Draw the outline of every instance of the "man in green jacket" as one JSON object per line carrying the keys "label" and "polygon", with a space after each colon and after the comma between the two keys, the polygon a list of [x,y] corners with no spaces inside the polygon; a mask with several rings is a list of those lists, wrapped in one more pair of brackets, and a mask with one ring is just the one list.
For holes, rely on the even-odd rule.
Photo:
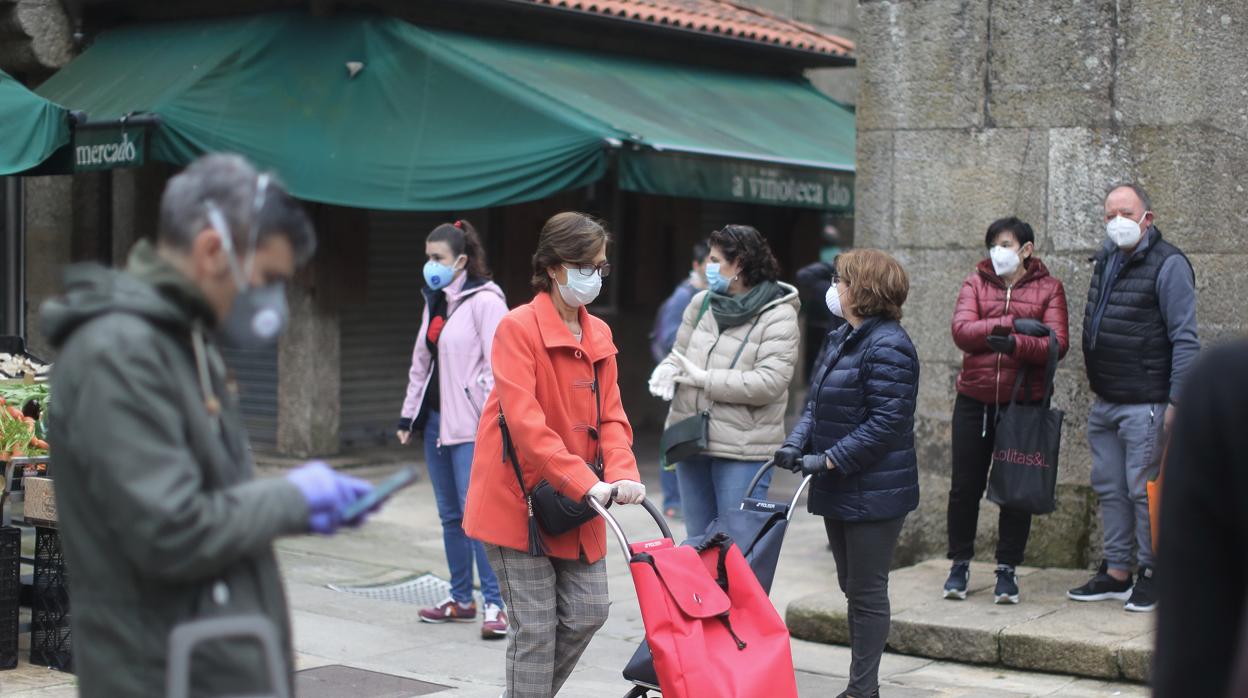
{"label": "man in green jacket", "polygon": [[192,695],[271,694],[273,680],[293,685],[293,654],[287,605],[271,542],[280,535],[336,531],[346,506],[371,490],[367,483],[335,473],[322,463],[308,463],[282,478],[256,479],[234,386],[217,348],[217,341],[240,347],[272,346],[286,323],[284,284],[315,249],[315,235],[304,211],[281,187],[237,155],[205,155],[169,182],[161,201],[158,241],[136,244],[124,273],[93,265],[71,268],[66,275],[66,295],[43,306],[44,331],[60,349],[52,381],[49,433],[56,446],[51,461],[69,583],[74,661],[82,697],[164,696],[170,631],[185,622],[228,616],[259,616],[271,622],[283,645],[285,674],[270,679],[257,644],[236,640],[210,641],[194,654],[192,669]]}

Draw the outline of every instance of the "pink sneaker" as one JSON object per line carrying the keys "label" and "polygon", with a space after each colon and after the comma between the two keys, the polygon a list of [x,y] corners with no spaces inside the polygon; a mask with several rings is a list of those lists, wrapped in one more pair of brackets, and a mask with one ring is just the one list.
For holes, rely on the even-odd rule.
{"label": "pink sneaker", "polygon": [[506,614],[498,605],[490,603],[486,603],[484,607],[484,617],[481,631],[483,639],[495,639],[506,638],[508,631],[508,622]]}
{"label": "pink sneaker", "polygon": [[475,602],[471,602],[467,605],[461,605],[452,598],[448,598],[439,604],[430,608],[424,608],[419,611],[420,621],[432,623],[459,622],[470,622],[475,620],[477,614]]}

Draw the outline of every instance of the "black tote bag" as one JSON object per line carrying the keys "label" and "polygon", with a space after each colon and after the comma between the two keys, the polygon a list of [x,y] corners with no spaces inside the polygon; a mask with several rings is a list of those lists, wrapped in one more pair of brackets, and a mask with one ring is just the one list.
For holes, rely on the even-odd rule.
{"label": "black tote bag", "polygon": [[1056,488],[1061,435],[1064,412],[1050,408],[1059,351],[1056,335],[1050,329],[1048,361],[1045,368],[1044,395],[1039,405],[1018,404],[1019,393],[1026,371],[1020,370],[1015,382],[1009,407],[1002,416],[996,428],[987,498],[1002,507],[1035,514],[1048,514],[1056,509]]}

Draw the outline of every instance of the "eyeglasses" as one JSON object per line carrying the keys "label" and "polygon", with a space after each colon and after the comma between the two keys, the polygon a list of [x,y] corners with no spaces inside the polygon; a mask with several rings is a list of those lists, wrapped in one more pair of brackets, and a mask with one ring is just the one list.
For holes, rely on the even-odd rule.
{"label": "eyeglasses", "polygon": [[586,279],[591,276],[596,272],[604,279],[610,275],[613,266],[608,262],[603,262],[599,264],[563,264],[564,268],[570,272],[574,271]]}

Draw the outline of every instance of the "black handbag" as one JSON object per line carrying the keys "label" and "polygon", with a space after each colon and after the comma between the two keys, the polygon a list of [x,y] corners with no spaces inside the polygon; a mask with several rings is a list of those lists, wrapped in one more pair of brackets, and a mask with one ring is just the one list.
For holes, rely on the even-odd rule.
{"label": "black handbag", "polygon": [[1064,413],[1050,407],[1059,352],[1057,338],[1050,332],[1048,360],[1045,368],[1043,397],[1037,405],[1018,404],[1018,398],[1026,370],[1020,370],[1014,384],[1009,407],[1002,415],[996,427],[987,498],[1002,507],[1034,514],[1047,514],[1056,510],[1056,492],[1062,425]]}
{"label": "black handbag", "polygon": [[[502,440],[504,461],[510,460],[522,492],[526,500],[528,512],[529,555],[547,555],[547,550],[541,538],[541,530],[550,535],[560,535],[576,528],[593,519],[597,514],[586,502],[573,500],[561,494],[544,478],[527,491],[500,402],[498,420]],[[603,477],[601,434],[601,407],[597,367],[595,364],[592,390],[595,396],[596,414],[596,425],[589,433],[597,443],[595,462],[586,464],[600,481]]]}
{"label": "black handbag", "polygon": [[[706,449],[709,442],[709,426],[712,403],[705,409],[675,423],[665,429],[660,438],[660,467],[665,469],[670,465],[701,453]],[[754,320],[742,341],[730,365],[729,371],[735,367],[746,345],[749,336],[760,319],[761,313]],[[696,328],[709,305],[710,293],[708,292],[693,326]]]}

